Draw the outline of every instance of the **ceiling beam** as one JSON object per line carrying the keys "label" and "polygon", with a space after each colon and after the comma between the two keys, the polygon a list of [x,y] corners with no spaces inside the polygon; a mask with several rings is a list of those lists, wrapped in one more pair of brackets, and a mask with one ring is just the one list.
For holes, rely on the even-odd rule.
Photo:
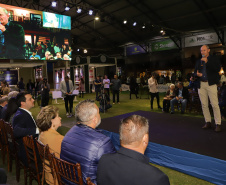
{"label": "ceiling beam", "polygon": [[221,41],[222,45],[225,45],[223,37],[223,34],[225,33],[221,32],[222,33],[222,37],[220,33],[220,32],[217,28],[217,26],[219,26],[218,22],[214,15],[213,16],[212,12],[207,13],[206,11],[205,13],[205,9],[209,9],[208,5],[207,4],[204,0],[201,1],[203,2],[196,1],[198,0],[193,0],[194,4],[199,8],[206,19],[210,25],[214,30],[218,36],[219,40]]}

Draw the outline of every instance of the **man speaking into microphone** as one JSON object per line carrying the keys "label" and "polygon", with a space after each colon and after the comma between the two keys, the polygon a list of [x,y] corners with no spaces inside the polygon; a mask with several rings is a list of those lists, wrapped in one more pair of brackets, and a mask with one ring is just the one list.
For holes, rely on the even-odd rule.
{"label": "man speaking into microphone", "polygon": [[0,7],[0,58],[13,59],[25,59],[24,44],[25,46],[25,35],[23,27],[21,25],[8,21],[9,17],[9,15],[8,11],[4,8]]}
{"label": "man speaking into microphone", "polygon": [[196,62],[195,70],[194,73],[198,78],[198,90],[199,96],[202,106],[203,113],[205,120],[205,125],[201,128],[206,129],[212,128],[211,127],[211,117],[209,109],[209,98],[213,109],[214,117],[216,126],[215,129],[216,133],[221,131],[221,115],[218,102],[217,84],[219,83],[219,72],[221,68],[220,59],[216,56],[212,56],[209,54],[210,50],[208,45],[203,45],[201,48],[201,52],[202,58]]}

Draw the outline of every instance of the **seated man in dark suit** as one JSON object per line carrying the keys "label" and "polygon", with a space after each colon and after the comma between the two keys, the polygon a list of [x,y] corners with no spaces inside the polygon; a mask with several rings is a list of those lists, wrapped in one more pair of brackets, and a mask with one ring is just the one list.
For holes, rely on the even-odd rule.
{"label": "seated man in dark suit", "polygon": [[120,133],[121,147],[116,154],[106,154],[102,156],[98,164],[97,173],[97,181],[98,185],[153,185],[170,185],[169,180],[167,176],[161,171],[157,168],[149,164],[149,158],[144,155],[144,153],[148,145],[149,139],[149,124],[147,119],[141,116],[137,115],[132,115],[127,118],[123,119],[120,128]]}
{"label": "seated man in dark suit", "polygon": [[16,96],[17,102],[19,107],[13,118],[12,122],[13,128],[13,132],[16,139],[19,145],[19,158],[23,161],[25,165],[27,165],[27,161],[26,154],[23,142],[23,137],[30,135],[33,135],[33,137],[37,137],[39,133],[39,129],[38,129],[34,119],[32,116],[32,114],[29,110],[34,107],[34,100],[30,94],[26,92],[21,92]]}
{"label": "seated man in dark suit", "polygon": [[176,90],[176,97],[170,101],[171,110],[171,114],[174,114],[174,105],[177,103],[181,103],[182,107],[181,105],[181,114],[184,114],[187,104],[187,103],[189,96],[189,92],[187,88],[183,87],[183,83],[182,82],[178,82],[177,86],[178,88]]}

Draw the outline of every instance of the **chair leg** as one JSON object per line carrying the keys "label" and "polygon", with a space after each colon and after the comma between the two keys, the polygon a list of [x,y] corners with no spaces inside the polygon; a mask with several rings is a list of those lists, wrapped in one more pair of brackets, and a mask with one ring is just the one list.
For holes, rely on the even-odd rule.
{"label": "chair leg", "polygon": [[24,179],[25,185],[27,185],[27,170],[25,166],[24,168]]}
{"label": "chair leg", "polygon": [[7,154],[7,166],[9,173],[10,171],[10,156],[9,151],[7,146],[6,150]]}
{"label": "chair leg", "polygon": [[15,159],[16,173],[16,179],[18,183],[20,180],[20,165],[18,159]]}

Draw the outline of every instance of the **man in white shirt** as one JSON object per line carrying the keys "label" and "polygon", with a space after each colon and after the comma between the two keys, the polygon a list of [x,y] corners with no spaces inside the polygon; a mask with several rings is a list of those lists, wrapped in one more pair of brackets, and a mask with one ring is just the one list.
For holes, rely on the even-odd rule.
{"label": "man in white shirt", "polygon": [[148,81],[149,91],[151,96],[151,100],[150,102],[151,106],[151,110],[153,110],[153,103],[155,96],[157,100],[157,102],[158,108],[161,109],[162,109],[159,103],[159,94],[157,86],[158,86],[157,80],[156,78],[157,74],[153,72],[151,78],[150,77]]}
{"label": "man in white shirt", "polygon": [[106,90],[107,93],[110,99],[110,90],[109,92],[110,84],[110,80],[109,80],[107,75],[106,74],[104,80],[103,78],[104,90]]}

